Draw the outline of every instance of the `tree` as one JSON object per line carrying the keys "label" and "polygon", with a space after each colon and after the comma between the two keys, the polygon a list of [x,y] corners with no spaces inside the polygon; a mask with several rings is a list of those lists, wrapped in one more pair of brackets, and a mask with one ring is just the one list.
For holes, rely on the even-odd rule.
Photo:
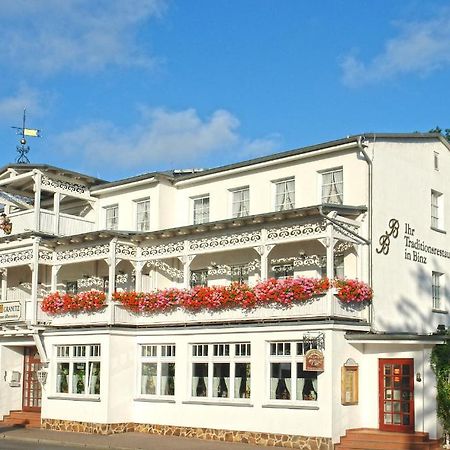
{"label": "tree", "polygon": [[433,349],[431,357],[431,366],[436,376],[437,400],[437,414],[440,420],[444,430],[444,443],[448,445],[450,438],[450,342],[448,339],[445,344],[440,345],[436,345]]}
{"label": "tree", "polygon": [[438,133],[444,136],[446,140],[448,140],[450,143],[450,128],[443,130],[438,126],[436,126],[436,127],[430,130],[429,129],[429,133]]}

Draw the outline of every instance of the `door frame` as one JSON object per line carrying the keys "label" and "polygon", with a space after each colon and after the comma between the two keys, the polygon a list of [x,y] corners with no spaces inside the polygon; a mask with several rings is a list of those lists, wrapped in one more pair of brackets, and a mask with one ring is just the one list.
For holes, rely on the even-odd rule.
{"label": "door frame", "polygon": [[[41,367],[40,357],[35,359],[33,355],[38,354],[37,348],[33,346],[24,347],[23,381],[22,398],[22,411],[41,412],[41,406],[31,406],[29,405],[31,397],[31,387],[33,386],[39,396],[33,397],[42,400],[42,387],[37,377],[37,372]],[[35,370],[29,370],[36,365],[37,369]]]}
{"label": "door frame", "polygon": [[[415,412],[414,389],[414,383],[415,379],[414,370],[414,358],[379,358],[379,429],[382,431],[403,432],[407,433],[415,431]],[[385,364],[395,364],[404,365],[408,364],[410,367],[409,375],[403,375],[402,371],[398,374],[400,377],[409,376],[409,387],[410,395],[409,402],[410,406],[409,409],[410,425],[388,424],[384,424],[384,405],[385,401],[393,401],[393,399],[385,399],[384,380],[384,373],[383,369]],[[398,412],[402,415],[402,410]]]}

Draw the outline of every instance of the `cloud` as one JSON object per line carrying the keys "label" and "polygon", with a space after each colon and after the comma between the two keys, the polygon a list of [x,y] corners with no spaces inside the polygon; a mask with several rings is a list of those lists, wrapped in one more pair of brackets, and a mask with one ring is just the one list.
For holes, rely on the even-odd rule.
{"label": "cloud", "polygon": [[15,95],[8,97],[0,98],[0,119],[15,120],[18,125],[21,120],[25,106],[28,110],[32,111],[33,117],[37,117],[42,116],[45,112],[43,104],[42,94],[37,91],[26,86],[22,86]]}
{"label": "cloud", "polygon": [[242,137],[238,131],[240,124],[238,119],[227,110],[217,110],[209,117],[202,119],[194,108],[180,111],[170,111],[160,108],[142,110],[142,118],[138,124],[130,128],[122,129],[109,122],[97,122],[84,125],[75,130],[62,133],[49,144],[69,157],[76,155],[89,167],[96,170],[107,167],[112,170],[117,168],[150,171],[157,169],[180,168],[199,166],[205,166],[205,161],[218,160],[222,162],[228,162],[245,157],[273,152],[280,142],[280,137],[275,135],[254,140]]}
{"label": "cloud", "polygon": [[417,74],[425,76],[432,72],[450,65],[450,9],[446,9],[436,18],[426,21],[397,24],[399,35],[387,41],[383,51],[370,60],[365,62],[353,55],[346,56],[341,63],[341,68],[343,73],[342,80],[348,86],[355,87],[378,82],[407,74]]}
{"label": "cloud", "polygon": [[2,5],[2,12],[0,20],[0,59],[4,63],[13,64],[39,72],[48,74],[67,69],[74,71],[96,71],[112,65],[150,67],[155,64],[155,60],[138,43],[138,30],[151,18],[161,16],[165,9],[165,0],[42,0],[38,1],[22,0],[3,0]]}

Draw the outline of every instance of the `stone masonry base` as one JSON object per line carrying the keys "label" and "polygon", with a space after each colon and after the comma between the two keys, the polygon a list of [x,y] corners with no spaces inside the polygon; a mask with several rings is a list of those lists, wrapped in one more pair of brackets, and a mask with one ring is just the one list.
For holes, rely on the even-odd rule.
{"label": "stone masonry base", "polygon": [[330,438],[318,437],[309,437],[296,435],[276,434],[258,432],[236,431],[216,429],[183,427],[164,425],[156,425],[132,423],[101,424],[97,423],[81,422],[53,419],[47,419],[43,418],[41,424],[42,428],[52,430],[78,432],[98,434],[112,434],[128,432],[139,432],[153,434],[172,436],[189,437],[202,439],[255,444],[263,446],[275,446],[280,447],[295,448],[303,450],[332,450],[333,446]]}

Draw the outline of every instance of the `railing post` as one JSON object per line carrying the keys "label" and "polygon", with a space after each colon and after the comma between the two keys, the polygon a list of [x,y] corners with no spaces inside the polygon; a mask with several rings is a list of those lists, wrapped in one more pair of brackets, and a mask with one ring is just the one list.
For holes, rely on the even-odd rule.
{"label": "railing post", "polygon": [[8,269],[6,268],[1,271],[1,300],[4,302],[8,300],[7,297],[7,287]]}
{"label": "railing post", "polygon": [[31,288],[31,324],[36,326],[37,322],[37,318],[38,282],[39,255],[39,247],[41,238],[35,236],[32,246],[33,250],[33,254],[32,261],[30,267],[32,273]]}
{"label": "railing post", "polygon": [[113,238],[110,242],[109,256],[106,260],[109,268],[108,275],[108,290],[107,295],[109,311],[109,323],[114,325],[114,304],[112,298],[115,291],[116,265],[117,264],[116,257],[116,250],[117,238]]}
{"label": "railing post", "polygon": [[60,205],[61,195],[59,192],[55,192],[54,195],[54,208],[53,206],[54,216],[53,231],[55,235],[59,235],[60,233]]}

